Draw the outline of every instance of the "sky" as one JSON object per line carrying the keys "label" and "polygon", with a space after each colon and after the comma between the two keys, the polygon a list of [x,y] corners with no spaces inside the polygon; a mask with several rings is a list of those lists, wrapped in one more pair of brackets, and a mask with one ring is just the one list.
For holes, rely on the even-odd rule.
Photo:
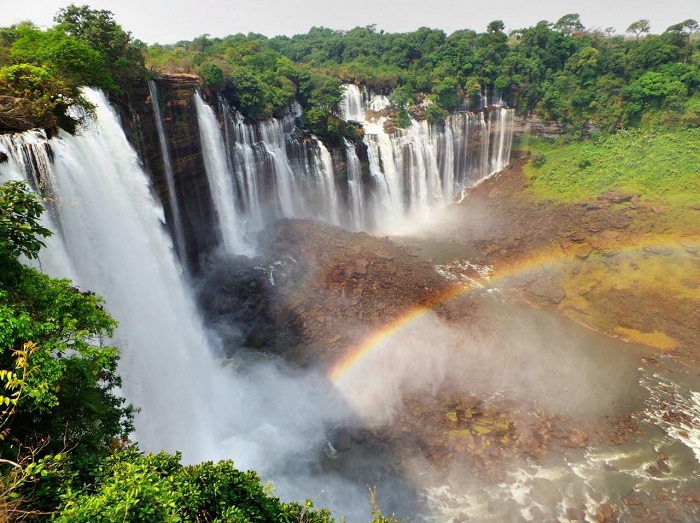
{"label": "sky", "polygon": [[652,33],[661,33],[669,26],[690,18],[700,20],[700,0],[500,0],[494,4],[487,0],[344,0],[210,0],[56,0],[0,0],[0,28],[24,20],[30,20],[41,27],[51,27],[53,17],[59,9],[73,3],[111,11],[119,24],[133,36],[149,44],[159,43],[164,44],[191,39],[204,34],[219,37],[231,34],[253,32],[271,36],[304,33],[314,26],[323,26],[340,30],[376,24],[377,29],[389,32],[406,32],[425,26],[444,30],[448,34],[459,29],[473,29],[482,33],[491,20],[503,19],[507,30],[533,26],[540,20],[554,22],[567,13],[578,13],[587,29],[614,27],[619,35],[633,22],[640,19],[650,19]]}

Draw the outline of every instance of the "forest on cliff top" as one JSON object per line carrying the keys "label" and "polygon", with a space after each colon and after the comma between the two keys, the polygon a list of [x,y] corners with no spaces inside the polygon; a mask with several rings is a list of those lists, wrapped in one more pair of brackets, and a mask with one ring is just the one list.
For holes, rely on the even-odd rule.
{"label": "forest on cliff top", "polygon": [[65,114],[68,103],[81,103],[79,86],[88,85],[105,89],[114,96],[127,96],[131,86],[162,73],[187,73],[201,76],[208,87],[221,92],[248,119],[259,120],[282,115],[295,99],[305,111],[304,118],[311,130],[321,135],[350,132],[337,120],[343,83],[354,83],[391,95],[394,123],[402,128],[410,123],[409,114],[438,124],[449,111],[466,106],[477,108],[484,97],[504,102],[521,114],[559,123],[567,134],[578,135],[590,124],[606,132],[651,122],[688,127],[700,125],[700,44],[697,21],[689,19],[670,26],[661,34],[650,34],[648,20],[631,21],[626,35],[586,30],[578,14],[569,14],[554,22],[542,21],[534,26],[505,33],[503,20],[493,20],[483,33],[463,29],[448,35],[440,29],[421,28],[410,33],[384,33],[371,25],[346,31],[314,27],[306,34],[270,38],[256,34],[212,38],[207,35],[169,45],[145,45],[122,28],[108,11],[97,11],[72,5],[58,12],[55,26],[44,31],[27,22],[0,30],[0,102],[5,110],[0,129],[19,130],[33,126],[75,126]]}

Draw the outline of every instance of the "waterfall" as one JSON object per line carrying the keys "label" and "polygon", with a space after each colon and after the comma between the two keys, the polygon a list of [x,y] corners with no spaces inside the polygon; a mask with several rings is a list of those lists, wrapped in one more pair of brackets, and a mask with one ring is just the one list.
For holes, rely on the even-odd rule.
{"label": "waterfall", "polygon": [[514,120],[514,111],[502,107],[492,113],[496,116],[495,135],[496,141],[498,145],[494,156],[494,160],[491,166],[491,172],[497,172],[505,168],[509,162],[513,135],[512,131]]}
{"label": "waterfall", "polygon": [[222,116],[224,120],[225,147],[232,173],[231,178],[241,203],[241,217],[248,230],[259,230],[269,221],[279,218],[312,218],[336,224],[343,224],[342,213],[331,153],[320,140],[312,136],[302,137],[296,134],[296,119],[299,109],[294,107],[284,118],[275,118],[255,124],[247,124],[242,116],[222,102]]}
{"label": "waterfall", "polygon": [[[405,228],[413,220],[425,218],[434,210],[452,201],[460,191],[501,170],[508,164],[512,140],[513,111],[503,107],[494,107],[477,112],[462,112],[451,114],[443,125],[431,125],[424,121],[411,120],[411,126],[388,133],[384,130],[385,118],[380,111],[389,105],[384,95],[375,95],[355,85],[346,85],[340,111],[346,119],[360,122],[364,130],[369,162],[371,184],[364,196],[363,229],[383,233],[396,232]],[[357,211],[352,195],[357,192],[348,170],[348,190],[350,197],[351,228],[357,229],[358,223],[354,216]],[[352,163],[348,153],[348,167]]]}
{"label": "waterfall", "polygon": [[163,125],[163,118],[159,100],[157,86],[154,80],[149,80],[148,85],[151,103],[154,113],[157,132],[166,180],[166,184],[168,192],[168,201],[172,217],[172,224],[175,234],[174,240],[176,249],[180,262],[187,273],[187,254],[184,231],[180,214],[179,201],[175,188],[175,183],[170,154],[166,137]]}
{"label": "waterfall", "polygon": [[245,253],[240,241],[246,232],[259,230],[271,221],[281,218],[312,218],[339,225],[354,231],[366,231],[386,234],[410,228],[412,222],[428,217],[434,209],[448,204],[464,189],[506,166],[510,155],[513,111],[502,107],[494,107],[474,113],[464,112],[451,114],[443,125],[431,125],[424,121],[412,120],[409,127],[388,133],[384,129],[389,98],[354,85],[346,85],[340,109],[343,117],[362,125],[369,164],[369,177],[362,178],[355,144],[346,141],[336,157],[346,168],[347,177],[338,177],[331,153],[319,138],[303,134],[298,127],[299,106],[290,108],[286,116],[250,124],[222,98],[220,105],[221,127],[213,110],[199,95],[195,95],[204,159],[224,245],[229,252]]}
{"label": "waterfall", "polygon": [[49,143],[34,132],[1,139],[0,146],[9,155],[9,160],[0,165],[0,180],[29,178],[33,185],[51,185],[56,236],[50,238],[49,248],[41,252],[41,267],[57,277],[71,277],[80,288],[94,291],[105,297],[108,310],[119,323],[113,343],[123,349],[119,372],[123,379],[122,394],[142,410],[135,416],[136,438],[144,451],[181,450],[186,460],[192,462],[219,456],[216,446],[217,431],[216,386],[221,372],[212,355],[195,306],[173,255],[172,244],[164,230],[162,208],[152,199],[146,175],[141,168],[136,154],[127,141],[115,113],[101,93],[86,88],[83,95],[97,107],[95,127],[78,136],[63,134]]}
{"label": "waterfall", "polygon": [[348,84],[344,86],[343,98],[340,105],[341,116],[347,121],[355,121],[360,122],[364,121],[367,99],[366,93],[360,90],[359,86],[352,84]]}
{"label": "waterfall", "polygon": [[361,231],[365,230],[364,192],[361,177],[361,168],[359,159],[357,156],[355,145],[345,139],[345,146],[347,161],[347,176],[349,192],[350,214],[350,221],[352,231]]}
{"label": "waterfall", "polygon": [[234,188],[232,176],[227,163],[223,140],[214,111],[209,105],[205,104],[200,94],[197,91],[194,95],[203,159],[218,222],[218,230],[223,247],[226,252],[240,254],[248,253],[251,249],[244,241],[243,236],[244,231],[237,212],[237,202],[234,196]]}

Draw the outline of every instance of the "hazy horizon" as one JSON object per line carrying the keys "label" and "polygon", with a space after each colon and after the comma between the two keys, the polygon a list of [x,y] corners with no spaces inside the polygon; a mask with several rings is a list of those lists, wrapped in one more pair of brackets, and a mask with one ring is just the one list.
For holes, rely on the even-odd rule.
{"label": "hazy horizon", "polygon": [[376,25],[377,29],[389,32],[408,32],[423,26],[443,30],[448,34],[459,29],[471,29],[482,32],[491,20],[503,20],[507,30],[529,27],[542,20],[555,22],[565,14],[578,13],[585,28],[603,30],[611,26],[621,35],[632,22],[642,19],[650,20],[652,33],[661,33],[670,25],[692,18],[700,19],[700,10],[691,6],[687,0],[668,0],[660,10],[658,0],[590,0],[582,5],[578,0],[542,0],[534,4],[511,0],[503,0],[492,9],[486,10],[483,3],[460,0],[440,0],[430,3],[394,0],[386,0],[380,3],[366,0],[355,0],[352,4],[319,0],[258,0],[243,2],[239,0],[210,0],[204,8],[193,8],[192,3],[181,0],[71,0],[26,0],[19,2],[13,0],[0,11],[0,26],[5,27],[27,19],[42,27],[50,27],[58,10],[72,3],[112,11],[117,22],[135,38],[150,44],[169,44],[206,34],[217,37],[240,33],[258,33],[269,36],[305,33],[313,26],[322,26],[344,31],[359,26]]}

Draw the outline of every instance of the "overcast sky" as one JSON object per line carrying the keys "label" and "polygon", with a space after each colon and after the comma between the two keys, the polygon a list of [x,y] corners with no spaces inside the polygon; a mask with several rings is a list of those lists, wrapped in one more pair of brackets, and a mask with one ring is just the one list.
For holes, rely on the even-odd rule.
{"label": "overcast sky", "polygon": [[334,0],[75,0],[0,0],[0,28],[27,19],[42,27],[51,27],[54,14],[61,8],[72,3],[112,11],[117,21],[135,37],[149,43],[173,43],[179,40],[190,40],[199,35],[224,36],[231,34],[254,32],[272,36],[280,34],[290,35],[307,32],[312,26],[323,26],[335,29],[347,29],[374,24],[380,29],[390,32],[412,31],[422,26],[444,29],[448,34],[455,30],[468,28],[483,32],[490,21],[498,19],[504,20],[507,30],[532,26],[541,20],[556,21],[564,14],[578,13],[587,28],[615,28],[620,35],[631,22],[644,18],[650,20],[653,34],[663,32],[668,26],[690,18],[700,20],[700,0],[501,0],[494,2],[487,0],[346,0],[342,2]]}

